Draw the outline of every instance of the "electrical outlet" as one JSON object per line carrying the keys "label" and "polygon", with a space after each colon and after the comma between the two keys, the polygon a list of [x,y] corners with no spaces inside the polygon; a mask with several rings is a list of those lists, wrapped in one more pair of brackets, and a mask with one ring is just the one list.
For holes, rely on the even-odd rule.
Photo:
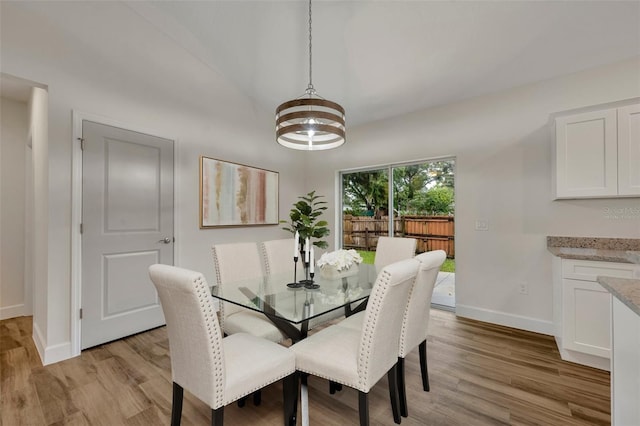
{"label": "electrical outlet", "polygon": [[475,230],[478,231],[488,231],[489,227],[488,220],[484,219],[477,219],[475,223]]}
{"label": "electrical outlet", "polygon": [[528,285],[526,281],[522,281],[518,283],[518,292],[523,295],[528,295]]}

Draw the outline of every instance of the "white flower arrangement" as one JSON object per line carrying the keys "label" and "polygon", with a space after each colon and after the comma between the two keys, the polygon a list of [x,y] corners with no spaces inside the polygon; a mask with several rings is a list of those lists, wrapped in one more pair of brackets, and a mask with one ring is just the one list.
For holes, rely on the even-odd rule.
{"label": "white flower arrangement", "polygon": [[352,265],[361,263],[363,260],[356,250],[352,249],[347,250],[343,249],[340,249],[332,252],[324,253],[317,262],[316,265],[321,269],[327,266],[334,268],[338,272],[349,269]]}

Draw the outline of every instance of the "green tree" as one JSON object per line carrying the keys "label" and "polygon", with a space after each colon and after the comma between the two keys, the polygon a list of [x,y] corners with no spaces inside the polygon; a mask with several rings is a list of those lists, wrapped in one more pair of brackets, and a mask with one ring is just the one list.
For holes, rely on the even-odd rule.
{"label": "green tree", "polygon": [[454,192],[451,188],[443,186],[437,186],[427,191],[419,193],[416,197],[409,201],[409,208],[421,214],[450,214],[454,212]]}
{"label": "green tree", "polygon": [[419,197],[423,198],[430,188],[439,187],[444,187],[453,188],[454,184],[454,178],[453,161],[436,161],[425,163],[406,166],[393,167],[394,206],[394,210],[400,214],[412,210],[416,210],[415,205],[414,198]]}
{"label": "green tree", "polygon": [[388,201],[388,179],[386,170],[377,170],[373,171],[356,172],[347,174],[343,174],[343,205],[351,209],[354,213],[366,211],[375,211],[381,208],[386,208]]}

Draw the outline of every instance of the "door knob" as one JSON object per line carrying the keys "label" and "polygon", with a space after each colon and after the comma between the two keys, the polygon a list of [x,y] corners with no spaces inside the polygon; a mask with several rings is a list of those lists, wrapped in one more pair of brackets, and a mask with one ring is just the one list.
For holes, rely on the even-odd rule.
{"label": "door knob", "polygon": [[161,243],[168,244],[172,242],[172,238],[168,237],[166,237],[158,241]]}

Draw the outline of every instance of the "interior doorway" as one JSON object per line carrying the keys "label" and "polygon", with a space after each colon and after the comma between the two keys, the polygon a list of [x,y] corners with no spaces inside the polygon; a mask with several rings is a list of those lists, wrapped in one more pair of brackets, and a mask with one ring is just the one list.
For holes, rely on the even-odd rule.
{"label": "interior doorway", "polygon": [[82,250],[82,307],[81,348],[83,349],[153,328],[165,323],[159,299],[148,275],[149,266],[156,263],[173,264],[174,228],[174,141],[88,120],[82,120],[82,223],[81,228]]}
{"label": "interior doorway", "polygon": [[433,307],[451,310],[455,309],[455,158],[448,157],[407,163],[391,164],[380,167],[340,171],[340,194],[342,214],[340,228],[342,247],[357,249],[361,254],[365,262],[373,262],[375,258],[375,248],[379,236],[391,236],[417,238],[417,253],[441,249],[447,253],[447,259],[442,267],[435,285],[432,302]]}

